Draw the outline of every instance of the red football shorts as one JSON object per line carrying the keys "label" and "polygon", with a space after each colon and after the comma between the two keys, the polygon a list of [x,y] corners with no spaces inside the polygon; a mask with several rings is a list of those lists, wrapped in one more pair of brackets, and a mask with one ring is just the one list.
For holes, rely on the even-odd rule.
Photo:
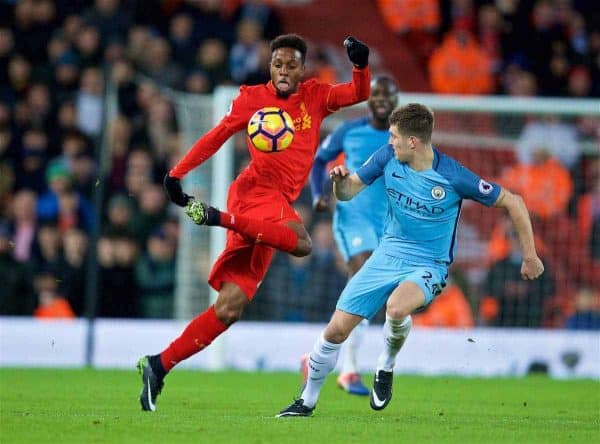
{"label": "red football shorts", "polygon": [[[227,230],[225,249],[217,259],[209,275],[208,284],[218,292],[225,281],[237,284],[251,301],[257,290],[259,283],[263,280],[273,256],[275,249],[248,238],[231,230]],[[250,180],[242,180],[238,179],[232,183],[229,189],[227,203],[228,212],[284,225],[290,221],[302,222],[301,218],[278,190],[259,185]]]}

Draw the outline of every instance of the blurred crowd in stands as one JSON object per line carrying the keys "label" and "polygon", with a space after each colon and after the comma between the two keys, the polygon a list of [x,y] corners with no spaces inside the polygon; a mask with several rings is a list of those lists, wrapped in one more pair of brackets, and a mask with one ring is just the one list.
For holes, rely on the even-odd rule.
{"label": "blurred crowd in stands", "polygon": [[[0,0],[0,315],[34,315],[42,318],[83,316],[173,318],[176,281],[176,252],[179,239],[179,211],[167,202],[161,186],[161,179],[184,149],[172,102],[162,94],[159,85],[196,94],[210,94],[218,85],[254,84],[268,82],[269,40],[284,31],[280,16],[286,9],[261,0]],[[487,159],[491,150],[475,161],[450,142],[446,148],[466,165],[524,196],[533,216],[540,247],[548,266],[543,279],[533,282],[520,281],[514,235],[505,223],[490,222],[487,239],[473,261],[486,264],[486,274],[474,280],[469,274],[469,258],[453,270],[450,286],[429,310],[415,318],[416,325],[459,327],[478,325],[538,327],[600,328],[600,124],[597,116],[567,120],[549,116],[491,123],[513,129],[517,143],[504,158]],[[599,97],[600,93],[600,25],[596,3],[574,0],[498,1],[379,0],[375,2],[387,25],[413,48],[415,57],[429,71],[431,90],[440,93],[479,94],[496,93],[517,96]],[[247,319],[326,322],[346,281],[346,272],[332,239],[330,215],[314,215],[307,188],[296,205],[313,237],[313,254],[302,259],[278,253],[254,303],[248,307]],[[348,73],[346,61],[311,40],[306,76],[334,83]],[[108,120],[104,98],[108,81],[117,87],[118,115]],[[249,161],[243,135],[235,137],[237,172]],[[94,307],[85,297],[97,279],[99,298]],[[482,218],[465,211],[465,232]],[[440,130],[457,122],[437,116]],[[99,264],[99,274],[89,273],[94,260]],[[99,233],[94,251],[89,247]]]}

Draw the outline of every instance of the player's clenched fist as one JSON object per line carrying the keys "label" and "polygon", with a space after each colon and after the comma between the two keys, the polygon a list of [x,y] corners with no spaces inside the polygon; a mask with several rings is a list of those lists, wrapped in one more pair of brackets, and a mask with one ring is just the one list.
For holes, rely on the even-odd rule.
{"label": "player's clenched fist", "polygon": [[333,182],[339,182],[349,175],[350,173],[346,166],[344,165],[339,165],[331,169],[329,173],[330,177]]}
{"label": "player's clenched fist", "polygon": [[176,204],[180,206],[185,207],[192,198],[193,197],[183,192],[181,185],[180,180],[167,174],[164,179],[163,185],[166,193],[169,199]]}
{"label": "player's clenched fist", "polygon": [[362,69],[368,65],[369,49],[367,45],[351,36],[348,36],[344,41],[344,45],[346,48],[348,56],[350,60],[357,68]]}
{"label": "player's clenched fist", "polygon": [[521,275],[522,279],[527,280],[533,280],[539,277],[544,271],[544,267],[542,262],[537,256],[533,258],[527,258],[523,260],[521,270]]}

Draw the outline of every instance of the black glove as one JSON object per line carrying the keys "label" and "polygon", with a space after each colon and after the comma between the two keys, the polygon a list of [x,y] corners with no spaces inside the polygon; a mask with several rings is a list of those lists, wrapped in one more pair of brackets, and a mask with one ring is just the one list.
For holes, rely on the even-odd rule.
{"label": "black glove", "polygon": [[169,199],[174,203],[184,208],[193,197],[183,192],[179,178],[171,177],[168,173],[165,177],[163,182],[164,188]]}
{"label": "black glove", "polygon": [[346,47],[349,59],[357,68],[362,69],[368,65],[369,49],[367,45],[351,36],[348,36],[344,41],[344,46]]}

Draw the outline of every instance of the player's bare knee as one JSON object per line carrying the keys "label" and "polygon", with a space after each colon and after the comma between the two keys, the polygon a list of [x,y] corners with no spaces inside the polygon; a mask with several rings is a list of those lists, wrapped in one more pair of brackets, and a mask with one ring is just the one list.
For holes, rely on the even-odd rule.
{"label": "player's bare knee", "polygon": [[231,285],[224,285],[218,296],[214,306],[217,318],[226,325],[231,325],[241,318],[245,307],[249,302],[246,296],[239,287]]}
{"label": "player's bare knee", "polygon": [[338,325],[334,325],[330,323],[326,328],[324,333],[324,337],[326,341],[336,344],[339,344],[345,341],[348,337],[351,331],[347,331],[339,326]]}
{"label": "player's bare knee", "polygon": [[241,319],[244,310],[244,306],[224,304],[218,305],[220,306],[215,305],[215,312],[218,319],[226,325],[230,325],[236,322]]}
{"label": "player's bare knee", "polygon": [[387,316],[393,319],[400,320],[404,319],[407,316],[411,314],[411,310],[410,310],[406,307],[392,305],[388,305],[386,309],[386,312]]}

